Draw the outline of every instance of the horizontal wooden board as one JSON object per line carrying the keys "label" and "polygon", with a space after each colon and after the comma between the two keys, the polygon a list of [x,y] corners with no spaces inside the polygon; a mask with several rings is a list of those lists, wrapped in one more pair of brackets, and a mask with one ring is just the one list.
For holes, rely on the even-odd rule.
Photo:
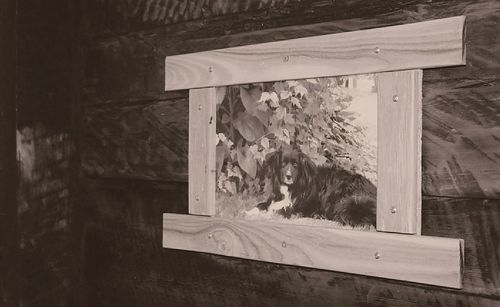
{"label": "horizontal wooden board", "polygon": [[184,89],[279,80],[368,73],[418,68],[440,67],[465,64],[464,34],[465,16],[455,17],[405,25],[312,37],[276,42],[245,46],[167,57],[165,64],[165,87],[166,91]]}
{"label": "horizontal wooden board", "polygon": [[[496,99],[500,84],[500,40],[492,40],[500,30],[500,2],[488,0],[465,2],[433,1],[420,1],[404,4],[405,10],[392,10],[400,4],[393,3],[389,9],[386,1],[373,1],[373,6],[386,13],[382,15],[368,16],[358,19],[336,20],[319,24],[302,25],[303,19],[278,19],[263,21],[262,28],[258,18],[268,18],[261,15],[236,22],[234,17],[208,21],[204,27],[187,28],[186,24],[179,25],[180,29],[169,27],[154,32],[115,37],[93,43],[86,57],[86,64],[83,100],[89,107],[86,115],[93,129],[85,129],[90,138],[85,139],[84,164],[86,173],[95,176],[127,178],[146,178],[154,180],[176,180],[187,181],[187,122],[183,122],[182,118],[187,118],[187,91],[164,92],[164,65],[165,55],[207,50],[344,31],[352,31],[361,29],[462,14],[467,15],[467,66],[424,70],[423,103],[423,193],[427,195],[471,197],[500,198],[500,158],[498,154],[499,142],[493,136],[499,137],[500,120],[496,115],[500,110]],[[124,112],[134,103],[140,107],[146,103],[162,105],[166,99],[174,108],[165,119],[179,127],[184,127],[178,134],[152,134],[153,141],[165,144],[171,152],[184,152],[185,156],[175,158],[175,163],[163,163],[164,159],[145,159],[140,144],[140,134],[128,133],[140,128],[149,115],[142,112],[136,112],[137,120],[127,120],[130,113]],[[106,129],[119,129],[117,123],[126,122],[129,127],[116,134],[125,136],[131,143],[119,142],[111,147],[102,145],[102,140],[109,138]],[[334,5],[340,5],[337,11],[350,16],[361,11],[350,11],[354,4],[342,6],[339,0]],[[171,98],[173,93],[186,99],[185,104]],[[177,136],[183,138],[185,142],[172,141]],[[160,116],[161,108],[155,108],[156,116]]]}
{"label": "horizontal wooden board", "polygon": [[[85,180],[85,186],[89,188],[84,195],[91,221],[86,224],[85,237],[86,260],[93,264],[85,267],[89,283],[92,306],[105,306],[137,299],[136,303],[129,306],[141,306],[150,295],[156,298],[151,306],[163,306],[166,300],[175,307],[188,297],[191,305],[208,304],[220,301],[220,294],[230,290],[233,295],[223,300],[228,306],[276,306],[276,301],[283,302],[277,306],[295,305],[328,306],[366,306],[366,302],[378,302],[372,306],[415,306],[415,302],[427,302],[426,306],[486,306],[482,300],[478,301],[467,297],[473,294],[480,294],[485,300],[494,302],[500,295],[500,276],[495,268],[499,266],[500,256],[500,201],[486,201],[476,199],[424,198],[422,235],[465,239],[463,290],[443,290],[437,287],[350,274],[291,266],[192,252],[162,249],[162,214],[166,212],[182,214],[188,214],[188,183],[160,183],[143,180],[103,179]],[[100,291],[111,286],[112,291]],[[134,279],[134,285],[130,286],[130,279]]]}
{"label": "horizontal wooden board", "polygon": [[458,239],[416,236],[371,232],[342,230],[324,227],[307,226],[265,222],[238,220],[186,215],[163,214],[163,247],[188,250],[263,261],[359,274],[457,288],[462,288],[463,241]]}
{"label": "horizontal wooden board", "polygon": [[132,105],[125,103],[118,105],[108,105],[104,107],[92,109],[85,113],[82,140],[82,168],[86,176],[96,177],[118,178],[185,181],[187,180],[188,170],[188,103],[187,99],[176,99],[169,101],[156,101]]}

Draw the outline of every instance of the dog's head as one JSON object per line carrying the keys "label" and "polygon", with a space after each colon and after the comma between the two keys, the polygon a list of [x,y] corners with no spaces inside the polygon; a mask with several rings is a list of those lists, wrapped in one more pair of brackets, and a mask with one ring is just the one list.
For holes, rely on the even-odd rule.
{"label": "dog's head", "polygon": [[279,190],[279,186],[284,185],[291,187],[299,185],[305,185],[312,178],[314,171],[314,164],[309,158],[296,147],[289,146],[287,147],[282,147],[271,155],[267,162],[273,183]]}
{"label": "dog's head", "polygon": [[297,180],[299,173],[299,165],[301,153],[296,149],[290,148],[286,148],[281,150],[280,154],[281,162],[279,173],[281,183],[288,186],[292,185],[297,182]]}

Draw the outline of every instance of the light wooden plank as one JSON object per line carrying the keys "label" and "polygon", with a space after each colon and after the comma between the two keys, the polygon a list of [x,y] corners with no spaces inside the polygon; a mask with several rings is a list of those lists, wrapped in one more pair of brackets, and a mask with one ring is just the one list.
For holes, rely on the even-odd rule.
{"label": "light wooden plank", "polygon": [[309,226],[242,220],[234,220],[218,218],[170,214],[163,214],[163,247],[177,249],[195,251],[269,262],[293,265],[387,278],[454,288],[462,288],[462,250],[463,240],[456,239],[346,230]]}
{"label": "light wooden plank", "polygon": [[422,114],[422,70],[382,73],[376,75],[376,80],[378,96],[378,152],[377,173],[378,177],[377,200],[377,230],[381,231],[416,234],[420,234],[421,230],[421,154]]}
{"label": "light wooden plank", "polygon": [[297,39],[223,49],[166,57],[165,90],[173,90],[279,80],[368,73],[409,69],[448,66],[465,64],[464,34],[465,16],[437,20],[404,25]]}
{"label": "light wooden plank", "polygon": [[207,88],[205,89],[196,89],[190,90],[189,95],[189,165],[188,169],[189,177],[189,213],[199,215],[215,215],[215,157],[216,115],[216,88]]}

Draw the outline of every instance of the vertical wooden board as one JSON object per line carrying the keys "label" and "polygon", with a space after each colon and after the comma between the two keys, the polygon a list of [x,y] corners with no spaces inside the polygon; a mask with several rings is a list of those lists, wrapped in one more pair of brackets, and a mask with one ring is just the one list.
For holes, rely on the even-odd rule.
{"label": "vertical wooden board", "polygon": [[377,231],[383,231],[416,234],[420,234],[421,221],[421,153],[422,113],[422,71],[418,70],[408,71],[392,72],[377,74],[378,106],[378,177],[377,206]]}
{"label": "vertical wooden board", "polygon": [[189,165],[188,169],[189,177],[189,214],[206,215],[211,216],[215,214],[215,149],[216,145],[215,141],[216,133],[216,88],[206,88],[204,89],[194,89],[189,91]]}

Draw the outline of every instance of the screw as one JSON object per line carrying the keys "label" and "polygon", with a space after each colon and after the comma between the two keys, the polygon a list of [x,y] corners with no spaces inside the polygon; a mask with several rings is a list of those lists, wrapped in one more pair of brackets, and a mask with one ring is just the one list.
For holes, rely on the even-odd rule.
{"label": "screw", "polygon": [[380,259],[381,258],[381,254],[379,252],[375,252],[374,256],[376,260],[377,259]]}
{"label": "screw", "polygon": [[393,97],[393,101],[396,102],[400,101],[399,100],[399,96],[398,95],[394,95]]}
{"label": "screw", "polygon": [[397,212],[397,208],[396,207],[392,207],[390,212],[393,214],[395,214]]}
{"label": "screw", "polygon": [[378,47],[375,48],[375,52],[376,54],[380,53],[380,48]]}

